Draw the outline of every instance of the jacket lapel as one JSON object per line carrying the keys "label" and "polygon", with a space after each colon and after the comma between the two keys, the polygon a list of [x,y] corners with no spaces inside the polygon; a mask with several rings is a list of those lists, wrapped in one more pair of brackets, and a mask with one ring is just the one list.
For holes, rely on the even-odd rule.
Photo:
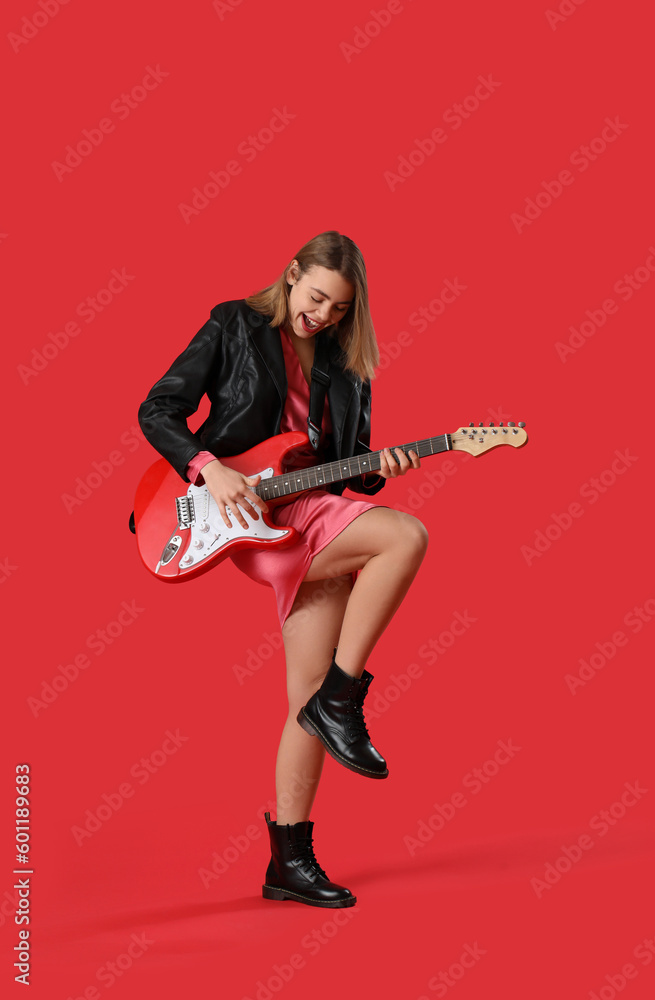
{"label": "jacket lapel", "polygon": [[249,337],[254,349],[263,362],[276,387],[282,406],[286,398],[287,392],[287,377],[279,331],[267,324],[264,318],[258,313],[253,310],[249,310],[247,317]]}
{"label": "jacket lapel", "polygon": [[330,412],[333,416],[332,422],[333,426],[334,444],[337,456],[341,457],[345,453],[343,448],[345,442],[347,453],[354,444],[354,440],[349,423],[349,409],[357,393],[358,378],[353,373],[343,370],[337,362],[342,356],[342,351],[336,338],[330,338],[330,366],[329,370],[330,382],[327,392]]}

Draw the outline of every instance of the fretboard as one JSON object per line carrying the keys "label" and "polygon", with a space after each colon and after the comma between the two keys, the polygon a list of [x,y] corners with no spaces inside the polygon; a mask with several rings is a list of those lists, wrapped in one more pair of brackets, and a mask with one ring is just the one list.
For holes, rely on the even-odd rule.
{"label": "fretboard", "polygon": [[[266,479],[253,488],[255,493],[267,501],[279,497],[289,495],[319,487],[324,487],[328,484],[375,472],[380,469],[380,451],[351,457],[320,465],[293,471],[286,474]],[[409,450],[415,451],[420,458],[451,450],[450,435],[446,434],[398,446],[406,455]],[[393,455],[396,446],[391,449]]]}

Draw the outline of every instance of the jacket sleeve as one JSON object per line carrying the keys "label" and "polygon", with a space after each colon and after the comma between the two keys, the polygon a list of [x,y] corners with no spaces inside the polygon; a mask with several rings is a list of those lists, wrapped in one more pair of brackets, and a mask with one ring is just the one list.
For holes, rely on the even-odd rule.
{"label": "jacket sleeve", "polygon": [[[360,395],[361,404],[359,421],[354,454],[359,455],[371,453],[370,442],[371,407],[371,387],[370,380],[365,380],[362,384]],[[386,482],[385,478],[379,475],[373,474],[365,476],[359,476],[347,481],[347,488],[354,492],[373,495],[383,488]]]}
{"label": "jacket sleeve", "polygon": [[196,411],[208,384],[211,373],[220,361],[222,327],[216,315],[216,310],[212,310],[210,318],[195,336],[162,377],[151,389],[138,411],[138,421],[145,437],[150,443],[175,469],[185,482],[189,482],[186,472],[188,464],[204,447],[199,437],[188,429],[187,418]]}

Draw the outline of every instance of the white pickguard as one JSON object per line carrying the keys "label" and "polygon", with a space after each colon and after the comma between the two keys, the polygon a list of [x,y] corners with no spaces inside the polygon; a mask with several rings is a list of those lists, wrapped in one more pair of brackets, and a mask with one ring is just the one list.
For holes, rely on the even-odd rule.
{"label": "white pickguard", "polygon": [[[246,530],[232,517],[232,528],[226,526],[215,501],[205,485],[197,486],[190,484],[186,496],[191,499],[194,515],[194,522],[188,527],[179,524],[176,533],[168,544],[174,543],[175,549],[180,547],[183,540],[179,533],[189,530],[190,540],[187,550],[180,560],[179,564],[181,569],[186,569],[199,564],[222,549],[228,543],[243,538],[254,538],[261,542],[276,540],[289,535],[289,529],[272,527],[266,524],[260,515],[256,520],[239,505],[237,505],[248,525]],[[273,469],[269,468],[256,473],[251,473],[252,476],[259,474],[262,480],[273,477]],[[230,517],[230,507],[226,508]],[[166,561],[170,561],[171,555]]]}

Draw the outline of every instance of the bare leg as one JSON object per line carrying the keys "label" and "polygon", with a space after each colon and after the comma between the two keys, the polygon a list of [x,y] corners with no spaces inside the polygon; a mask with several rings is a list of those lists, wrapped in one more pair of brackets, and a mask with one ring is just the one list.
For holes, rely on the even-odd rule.
{"label": "bare leg", "polygon": [[360,678],[372,650],[401,603],[425,555],[428,538],[426,529],[416,517],[388,508],[381,507],[364,512],[353,521],[314,558],[305,579],[310,582],[360,570],[348,601],[338,639],[337,663],[347,673]]}
{"label": "bare leg", "polygon": [[277,824],[292,824],[308,820],[319,783],[325,754],[325,750],[319,740],[307,734],[298,724],[296,719],[298,712],[320,686],[330,665],[334,649],[337,643],[352,586],[352,576],[348,575],[333,579],[325,579],[302,583],[292,609],[282,629],[287,669],[287,687],[289,706],[289,714],[282,732],[276,766]]}

